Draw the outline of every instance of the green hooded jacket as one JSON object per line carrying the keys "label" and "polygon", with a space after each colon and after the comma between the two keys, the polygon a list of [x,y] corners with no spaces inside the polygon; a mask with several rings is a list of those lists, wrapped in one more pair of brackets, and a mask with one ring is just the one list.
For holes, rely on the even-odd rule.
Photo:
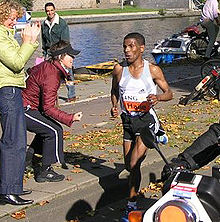
{"label": "green hooded jacket", "polygon": [[14,37],[14,30],[9,29],[6,27],[2,25],[0,25],[0,88],[7,86],[14,86],[24,88],[25,86],[25,79],[24,66],[38,46],[38,43],[33,44],[29,43],[24,43],[20,46]]}

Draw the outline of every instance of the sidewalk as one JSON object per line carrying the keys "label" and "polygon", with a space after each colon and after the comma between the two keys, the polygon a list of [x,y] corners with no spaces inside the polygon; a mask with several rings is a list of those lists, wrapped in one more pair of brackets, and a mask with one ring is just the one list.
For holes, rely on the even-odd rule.
{"label": "sidewalk", "polygon": [[[27,179],[24,184],[24,188],[32,190],[32,194],[24,197],[27,199],[34,199],[34,204],[27,206],[17,206],[5,205],[0,207],[0,221],[5,222],[15,221],[10,215],[15,212],[25,209],[26,213],[26,217],[19,221],[42,222],[63,222],[72,218],[82,207],[88,207],[91,209],[96,209],[106,205],[107,203],[115,201],[126,196],[127,178],[128,174],[124,167],[122,155],[122,146],[112,146],[107,149],[118,151],[108,156],[103,156],[103,152],[99,150],[95,150],[90,153],[72,153],[75,162],[72,164],[68,164],[69,170],[64,170],[59,167],[55,168],[59,173],[63,173],[66,177],[64,181],[55,183],[36,183],[33,178]],[[91,130],[101,130],[111,126],[115,123],[109,117],[109,111],[111,106],[110,99],[111,77],[105,79],[79,83],[76,87],[77,102],[73,104],[66,104],[62,98],[59,99],[59,103],[62,109],[69,112],[83,111],[84,114],[82,122],[74,124],[73,128],[70,129],[64,126],[64,130],[67,130],[74,134],[83,134]],[[158,179],[164,163],[158,153],[154,150],[150,150],[142,165],[143,180],[141,187],[147,186],[153,174]],[[174,99],[166,103],[159,104],[156,109],[166,113],[165,110],[177,103],[180,96],[189,92],[198,79],[195,74],[190,80],[177,81],[171,85],[174,92]],[[175,155],[179,152],[177,148],[170,148],[169,144],[161,147],[163,153],[168,159]],[[187,67],[168,67],[164,69],[174,73],[184,71]],[[62,86],[59,92],[59,97],[66,97],[67,90],[65,86]],[[33,135],[28,132],[28,143],[32,139]],[[86,206],[78,205],[80,200],[87,204]],[[80,164],[80,169],[74,168],[74,164]],[[66,146],[73,141],[65,141]],[[194,74],[192,69],[188,69],[189,73]],[[115,120],[120,122],[120,119]],[[115,161],[110,161],[114,158]]]}

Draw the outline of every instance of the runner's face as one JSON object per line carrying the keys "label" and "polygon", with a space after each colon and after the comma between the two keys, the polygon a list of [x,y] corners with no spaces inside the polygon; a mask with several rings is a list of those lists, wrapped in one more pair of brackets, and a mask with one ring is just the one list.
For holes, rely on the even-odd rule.
{"label": "runner's face", "polygon": [[46,13],[49,19],[49,20],[53,20],[55,16],[55,8],[52,6],[47,6],[45,10]]}
{"label": "runner's face", "polygon": [[7,20],[3,23],[5,27],[10,28],[8,29],[12,29],[14,25],[16,25],[18,17],[18,14],[16,10],[15,9],[11,9],[11,12]]}
{"label": "runner's face", "polygon": [[61,60],[62,63],[66,68],[71,69],[73,65],[73,61],[74,59],[70,56],[66,54],[64,58],[62,59]]}
{"label": "runner's face", "polygon": [[125,57],[127,61],[127,62],[132,63],[138,59],[140,57],[141,57],[144,51],[144,45],[139,45],[135,38],[128,38],[130,39],[125,39],[123,45]]}

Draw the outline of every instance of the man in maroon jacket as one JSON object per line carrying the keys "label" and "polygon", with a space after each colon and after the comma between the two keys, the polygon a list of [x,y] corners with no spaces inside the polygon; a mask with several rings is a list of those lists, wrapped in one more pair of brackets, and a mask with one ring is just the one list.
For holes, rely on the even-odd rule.
{"label": "man in maroon jacket", "polygon": [[73,64],[73,58],[80,52],[73,49],[69,42],[61,41],[52,46],[50,50],[51,54],[51,58],[30,69],[29,72],[29,76],[27,80],[27,86],[22,93],[25,110],[25,114],[27,126],[27,130],[36,134],[35,137],[30,146],[34,149],[35,153],[39,153],[39,148],[42,152],[42,167],[39,173],[35,175],[35,180],[38,182],[46,182],[44,181],[55,182],[60,181],[64,179],[64,175],[58,174],[52,169],[51,164],[58,162],[65,166],[63,148],[63,129],[59,122],[70,127],[74,121],[80,121],[82,116],[82,112],[78,112],[74,114],[70,114],[60,110],[56,105],[58,88],[59,89],[61,80],[67,78],[68,74],[68,69],[72,68]]}

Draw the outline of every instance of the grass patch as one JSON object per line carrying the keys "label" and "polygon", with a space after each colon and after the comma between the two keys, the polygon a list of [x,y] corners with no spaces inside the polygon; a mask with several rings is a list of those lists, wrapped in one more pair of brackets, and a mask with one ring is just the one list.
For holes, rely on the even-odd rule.
{"label": "grass patch", "polygon": [[[216,104],[211,101],[200,101],[193,103],[186,106],[178,105],[174,105],[166,108],[164,113],[158,113],[159,117],[166,132],[169,138],[168,146],[178,148],[180,153],[181,152],[191,145],[196,138],[197,138],[208,129],[211,124],[219,121],[219,116],[215,114],[219,114],[219,104]],[[122,147],[122,143],[123,141],[122,136],[123,132],[121,123],[116,123],[118,124],[113,124],[111,128],[91,131],[81,135],[69,135],[66,141],[68,145],[65,147],[65,151],[71,153],[78,152],[83,154],[99,156],[101,152],[104,155],[103,158],[109,156],[110,153],[115,153],[118,157],[122,157],[120,152],[115,152],[113,151],[119,147]]]}
{"label": "grass patch", "polygon": [[121,123],[114,125],[112,128],[108,129],[104,129],[96,131],[90,131],[85,134],[81,135],[70,135],[67,139],[73,142],[65,148],[65,151],[72,152],[76,152],[87,153],[85,154],[91,153],[96,150],[107,150],[107,148],[111,148],[120,145],[121,147],[122,143],[122,124]]}
{"label": "grass patch", "polygon": [[[144,12],[150,12],[159,11],[155,9],[145,9],[137,7],[127,6],[126,5],[123,9],[119,8],[107,9],[83,9],[79,10],[77,9],[73,10],[57,11],[57,13],[61,16],[82,15],[103,14],[120,13],[127,13]],[[42,17],[46,17],[46,13],[43,11],[33,11],[32,14],[32,18]]]}
{"label": "grass patch", "polygon": [[219,121],[219,116],[215,114],[219,113],[219,104],[215,104],[211,101],[201,101],[203,102],[198,102],[187,105],[188,106],[175,105],[171,107],[168,113],[159,115],[159,117],[162,122],[164,128],[168,135],[169,139],[169,147],[178,147],[180,152],[184,150],[190,145],[192,144],[195,139],[207,130],[210,125]]}

